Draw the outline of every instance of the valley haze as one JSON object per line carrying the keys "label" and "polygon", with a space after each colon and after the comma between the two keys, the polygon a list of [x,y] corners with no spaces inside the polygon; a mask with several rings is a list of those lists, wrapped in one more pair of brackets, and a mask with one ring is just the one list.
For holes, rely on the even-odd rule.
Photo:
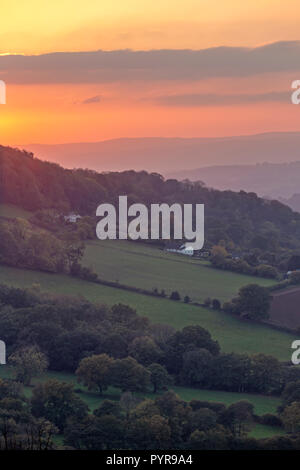
{"label": "valley haze", "polygon": [[268,162],[275,163],[292,162],[300,159],[300,132],[277,132],[251,135],[209,138],[148,137],[144,138],[123,138],[94,142],[56,144],[27,144],[18,146],[34,153],[37,158],[58,163],[67,168],[77,168],[81,167],[88,168],[101,172],[106,171],[123,171],[128,169],[154,171],[167,175],[174,171],[189,170],[202,167],[216,165],[229,165],[252,164]]}

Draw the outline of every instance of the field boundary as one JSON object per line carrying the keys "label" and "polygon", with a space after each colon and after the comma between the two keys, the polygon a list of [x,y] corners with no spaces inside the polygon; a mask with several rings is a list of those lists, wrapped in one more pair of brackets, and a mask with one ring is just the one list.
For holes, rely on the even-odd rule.
{"label": "field boundary", "polygon": [[[87,282],[91,282],[97,284],[119,289],[133,292],[138,294],[145,295],[162,299],[173,302],[182,303],[186,303],[182,300],[173,300],[168,296],[159,295],[161,294],[155,292],[140,288],[136,288],[136,287],[118,283],[114,281],[107,281],[99,278],[95,280],[86,280]],[[292,334],[294,334],[297,330],[286,327],[273,323],[269,321],[258,320],[254,320],[239,316],[234,314],[230,312],[226,312],[221,308],[217,310],[225,315],[228,315],[238,320],[242,323],[258,324],[266,326],[276,330],[281,331]],[[204,304],[197,302],[189,301],[188,305],[195,307],[200,307],[208,310],[212,310]],[[78,278],[78,276],[72,276],[70,277]]]}

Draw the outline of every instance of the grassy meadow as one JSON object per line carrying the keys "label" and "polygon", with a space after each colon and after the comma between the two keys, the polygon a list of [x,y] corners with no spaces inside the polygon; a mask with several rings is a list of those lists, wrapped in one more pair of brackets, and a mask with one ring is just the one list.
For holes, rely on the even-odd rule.
{"label": "grassy meadow", "polygon": [[188,295],[193,301],[202,302],[208,297],[216,298],[223,302],[229,300],[238,293],[239,288],[250,283],[254,283],[269,287],[274,281],[211,268],[208,262],[198,260],[179,254],[169,253],[145,244],[114,240],[108,240],[102,241],[98,240],[86,242],[86,247],[83,264],[92,268],[102,279],[119,282],[124,284],[149,290],[156,288],[160,291],[164,289],[168,295],[176,289],[182,296]]}
{"label": "grassy meadow", "polygon": [[34,285],[39,286],[41,290],[59,295],[82,296],[93,302],[111,305],[118,303],[130,305],[142,316],[146,316],[154,323],[167,323],[178,329],[188,325],[198,324],[209,330],[213,338],[218,340],[224,352],[232,352],[253,354],[259,352],[271,355],[283,361],[290,361],[291,344],[295,337],[291,334],[275,330],[267,326],[240,320],[233,316],[217,311],[160,298],[135,293],[115,288],[100,285],[63,275],[45,273],[0,266],[0,283],[6,284],[18,287],[30,287]]}
{"label": "grassy meadow", "polygon": [[9,204],[1,204],[0,202],[0,217],[13,218],[21,218],[28,219],[32,214],[32,213],[16,206]]}

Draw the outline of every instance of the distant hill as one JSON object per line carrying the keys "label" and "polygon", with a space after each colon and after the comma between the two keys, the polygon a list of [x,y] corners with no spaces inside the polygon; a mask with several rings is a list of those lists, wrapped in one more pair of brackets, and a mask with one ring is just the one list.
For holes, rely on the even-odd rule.
{"label": "distant hill", "polygon": [[171,172],[166,176],[173,177],[180,180],[187,179],[194,181],[201,180],[208,186],[223,190],[230,189],[236,191],[244,190],[250,192],[254,192],[263,197],[288,199],[295,194],[300,192],[300,161],[278,164],[270,163],[266,163],[251,165],[234,165],[212,166],[190,170],[186,170]]}
{"label": "distant hill", "polygon": [[43,145],[35,144],[23,146],[28,150],[33,152],[39,158],[60,164],[67,168],[84,167],[100,171],[120,171],[129,169],[153,171],[159,172],[164,174],[183,169],[191,169],[214,165],[233,165],[263,163],[263,162],[284,163],[300,160],[300,133],[268,133],[255,135],[217,138],[125,138],[92,143],[76,143],[52,145]]}
{"label": "distant hill", "polygon": [[[282,198],[280,199],[281,201],[282,202],[290,207],[295,211],[300,212],[300,192],[299,193],[293,194],[293,196],[287,199]],[[300,191],[300,189],[298,190]]]}
{"label": "distant hill", "polygon": [[230,190],[237,191],[244,190],[248,192],[254,192],[261,197],[272,199],[277,199],[290,207],[294,210],[300,212],[300,161],[288,163],[264,163],[252,165],[232,165],[212,166],[190,170],[174,171],[167,174],[168,177],[180,180],[188,179],[191,181],[203,181],[207,186],[222,190]]}
{"label": "distant hill", "polygon": [[101,173],[89,170],[70,170],[53,163],[41,161],[30,154],[16,149],[0,146],[0,204],[11,204],[30,211],[53,208],[63,213],[74,211],[82,215],[94,215],[98,205],[103,202],[116,203],[119,195],[127,194],[129,203],[141,202],[147,205],[154,203],[205,203],[205,238],[209,246],[216,244],[223,240],[234,244],[241,249],[246,250],[256,248],[281,256],[281,250],[300,249],[300,215],[278,201],[271,201],[260,198],[254,193],[213,190],[198,183],[180,182],[174,179],[164,179],[160,174],[143,171],[132,171]]}

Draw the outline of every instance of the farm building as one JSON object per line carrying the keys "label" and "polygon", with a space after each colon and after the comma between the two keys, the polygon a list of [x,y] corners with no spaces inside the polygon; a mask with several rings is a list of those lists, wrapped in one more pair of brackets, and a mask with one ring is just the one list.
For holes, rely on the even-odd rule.
{"label": "farm building", "polygon": [[178,248],[166,248],[166,251],[170,252],[174,252],[185,255],[189,256],[193,256],[194,254],[194,249],[190,246],[186,246],[185,244],[183,245],[182,245]]}
{"label": "farm building", "polygon": [[66,222],[75,223],[77,222],[77,220],[81,219],[81,216],[77,214],[78,215],[74,214],[70,214],[66,216],[64,216],[64,219]]}

